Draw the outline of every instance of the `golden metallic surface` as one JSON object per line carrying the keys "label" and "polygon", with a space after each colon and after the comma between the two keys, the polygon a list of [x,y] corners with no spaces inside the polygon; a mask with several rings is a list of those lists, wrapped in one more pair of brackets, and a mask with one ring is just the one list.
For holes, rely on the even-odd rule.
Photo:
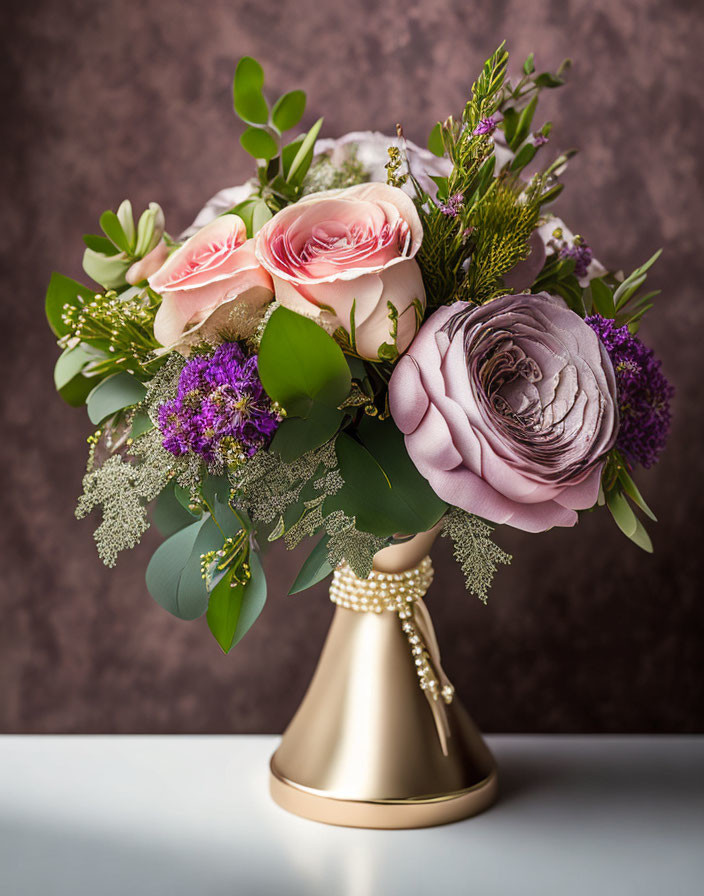
{"label": "golden metallic surface", "polygon": [[[395,612],[357,612],[337,606],[314,677],[271,762],[271,794],[277,803],[290,812],[327,823],[358,827],[385,828],[421,827],[446,823],[476,814],[489,806],[496,797],[496,773],[494,761],[481,736],[456,697],[446,708],[449,727],[448,754],[444,756],[431,708],[418,683],[414,661]],[[406,544],[386,548],[377,557],[374,567],[386,572],[400,572],[418,563],[427,553],[436,532],[422,534]]]}

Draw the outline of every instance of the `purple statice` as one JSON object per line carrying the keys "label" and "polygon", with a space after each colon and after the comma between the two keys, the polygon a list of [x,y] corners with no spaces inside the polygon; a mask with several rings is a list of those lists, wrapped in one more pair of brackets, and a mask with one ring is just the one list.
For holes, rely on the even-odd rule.
{"label": "purple statice", "polygon": [[490,135],[497,129],[498,121],[492,116],[482,118],[472,132],[473,136]]}
{"label": "purple statice", "polygon": [[237,343],[224,343],[211,355],[198,355],[187,362],[180,375],[177,396],[159,407],[158,424],[163,436],[163,447],[178,457],[192,451],[199,454],[209,466],[220,468],[240,462],[268,444],[281,419],[259,380],[256,355],[247,357]]}
{"label": "purple statice", "polygon": [[657,460],[666,443],[671,421],[670,403],[674,390],[661,371],[661,363],[650,348],[646,347],[638,338],[630,333],[627,326],[617,327],[614,321],[597,314],[586,318],[587,322],[597,334],[606,348],[615,370],[619,400],[620,426],[616,446],[632,464],[638,463],[647,468],[651,467]]}
{"label": "purple statice", "polygon": [[577,278],[583,278],[587,276],[589,267],[593,259],[593,253],[591,248],[580,238],[577,236],[571,244],[565,241],[559,249],[559,257],[573,259],[575,263],[574,273]]}
{"label": "purple statice", "polygon": [[439,206],[440,211],[445,215],[452,218],[455,218],[464,204],[464,197],[462,193],[457,193],[452,196],[444,203]]}

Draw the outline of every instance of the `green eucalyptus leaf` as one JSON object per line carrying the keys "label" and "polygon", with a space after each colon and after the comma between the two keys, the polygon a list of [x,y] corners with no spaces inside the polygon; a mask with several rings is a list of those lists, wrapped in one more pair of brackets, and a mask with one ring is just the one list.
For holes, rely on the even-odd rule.
{"label": "green eucalyptus leaf", "polygon": [[279,454],[283,461],[287,463],[297,459],[307,452],[320,447],[326,443],[335,435],[345,415],[343,411],[323,405],[314,401],[311,406],[310,410],[305,418],[288,417],[279,425],[271,445],[271,450]]}
{"label": "green eucalyptus leaf", "polygon": [[155,502],[152,511],[152,522],[163,536],[167,538],[194,522],[196,518],[189,510],[185,508],[176,497],[173,483],[169,483],[162,491]]}
{"label": "green eucalyptus leaf", "polygon": [[69,331],[62,319],[64,305],[69,305],[77,307],[91,300],[94,296],[94,291],[73,280],[58,273],[54,272],[51,277],[45,300],[45,311],[48,323],[55,335],[60,336],[66,335]]}
{"label": "green eucalyptus leaf", "polygon": [[306,103],[306,95],[304,91],[300,90],[294,90],[283,95],[275,104],[272,111],[272,121],[275,127],[281,132],[289,130],[296,126],[300,121],[304,114]]}
{"label": "green eucalyptus leaf", "polygon": [[134,416],[131,425],[130,437],[134,440],[135,439],[154,428],[154,423],[146,412],[139,410]]}
{"label": "green eucalyptus leaf", "polygon": [[258,370],[264,389],[271,398],[279,403],[293,416],[307,416],[311,411],[314,402],[336,409],[349,394],[351,382],[350,371],[340,347],[317,323],[280,306],[269,319],[262,338],[258,358]]}
{"label": "green eucalyptus leaf", "polygon": [[242,605],[232,642],[232,646],[236,645],[247,633],[259,616],[263,609],[267,598],[267,586],[265,574],[258,554],[254,551],[250,551],[249,564],[251,576],[245,585],[242,598]]}
{"label": "green eucalyptus leaf", "polygon": [[279,153],[279,147],[278,143],[269,132],[261,128],[253,127],[249,127],[240,137],[240,142],[245,151],[257,159],[263,159],[268,160],[276,157]]}
{"label": "green eucalyptus leaf", "polygon": [[443,156],[445,152],[442,136],[442,124],[439,122],[434,125],[428,137],[427,145],[430,152],[439,157]]}
{"label": "green eucalyptus leaf", "polygon": [[79,407],[85,403],[87,397],[96,384],[96,380],[87,378],[82,372],[86,364],[94,359],[94,354],[87,351],[80,345],[76,347],[65,350],[56,362],[54,373],[54,380],[56,388],[59,394],[70,406]]}
{"label": "green eucalyptus leaf", "polygon": [[326,578],[333,570],[328,558],[328,549],[329,535],[324,535],[318,542],[305,560],[288,593],[292,595],[299,593],[311,587]]}
{"label": "green eucalyptus leaf", "polygon": [[241,612],[244,592],[244,585],[233,580],[235,570],[231,567],[210,593],[206,617],[209,629],[226,655],[231,648]]}
{"label": "green eucalyptus leaf", "polygon": [[241,119],[250,124],[266,124],[269,119],[269,109],[262,92],[264,77],[263,69],[257,61],[250,57],[243,57],[239,62],[236,69],[233,85],[233,95],[235,112]]}
{"label": "green eucalyptus leaf", "polygon": [[146,570],[146,583],[149,592],[156,602],[177,617],[184,619],[193,619],[201,615],[207,604],[207,593],[203,585],[203,592],[205,604],[199,613],[197,604],[185,606],[179,603],[179,585],[184,568],[190,556],[198,536],[207,518],[207,516],[181,529],[171,536],[158,547],[151,559]]}
{"label": "green eucalyptus leaf", "polygon": [[108,377],[98,384],[87,397],[87,409],[89,418],[93,424],[98,424],[121,409],[138,404],[146,395],[146,389],[136,378],[126,372],[119,372]]}

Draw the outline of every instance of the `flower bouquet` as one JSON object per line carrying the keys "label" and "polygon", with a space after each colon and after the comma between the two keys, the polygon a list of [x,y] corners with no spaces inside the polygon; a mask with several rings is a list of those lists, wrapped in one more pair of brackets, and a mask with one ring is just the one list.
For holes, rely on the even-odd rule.
{"label": "flower bouquet", "polygon": [[[339,606],[320,668],[272,766],[282,805],[323,820],[386,826],[433,823],[480,810],[494,794],[492,762],[445,676],[423,597],[433,575],[428,553],[436,533],[450,536],[469,591],[485,602],[496,568],[511,559],[491,538],[501,523],[534,533],[577,523],[580,513],[604,505],[620,530],[642,549],[653,550],[642,517],[655,519],[631,477],[635,468],[655,463],[669,430],[671,388],[637,331],[657,292],[645,290],[646,276],[658,253],[629,275],[604,269],[586,242],[550,211],[572,153],[550,155],[551,123],[535,124],[540,93],[563,85],[566,69],[537,74],[531,54],[517,79],[507,80],[508,55],[502,45],[485,65],[460,116],[434,125],[425,151],[403,137],[364,133],[319,140],[322,118],[303,135],[287,138],[305,114],[305,94],[297,89],[268,105],[259,63],[241,58],[234,76],[234,109],[247,126],[239,142],[257,161],[252,180],[214,196],[185,235],[169,236],[161,208],[153,202],[135,222],[129,200],[100,216],[101,235],[86,235],[83,265],[91,286],[54,274],[46,298],[46,315],[63,351],[54,370],[57,390],[70,405],[85,406],[94,427],[77,516],[103,510],[94,540],[106,565],[137,543],[152,521],[164,537],[146,569],[147,589],[161,606],[184,620],[204,617],[225,654],[243,638],[262,610],[267,591],[261,556],[267,544],[282,539],[289,550],[314,539],[289,592],[294,595],[333,574],[331,597]],[[378,744],[361,717],[371,712],[388,720],[385,744]],[[356,706],[355,743],[346,742],[340,705]],[[392,750],[403,772],[378,769],[382,749]],[[386,645],[379,663],[371,656],[370,625]],[[361,768],[376,763],[374,782],[352,769],[355,750]],[[346,767],[341,782],[329,786],[331,765]],[[446,796],[455,809],[438,811],[438,794]],[[366,688],[361,683],[370,667],[379,675]],[[400,678],[414,686],[404,705]],[[431,719],[433,738],[417,733]]]}

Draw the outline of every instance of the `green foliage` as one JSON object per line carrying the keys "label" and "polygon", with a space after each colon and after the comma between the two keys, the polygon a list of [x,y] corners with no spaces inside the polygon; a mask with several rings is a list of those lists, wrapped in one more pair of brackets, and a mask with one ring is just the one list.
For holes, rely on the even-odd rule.
{"label": "green foliage", "polygon": [[[555,74],[548,72],[536,73],[533,54],[529,55],[523,66],[523,75],[514,86],[509,80],[505,83],[498,109],[503,115],[503,128],[508,146],[515,152],[520,153],[520,148],[531,135],[531,130],[540,92],[546,88],[550,89],[562,86],[566,83],[566,75],[571,65],[570,59],[563,60]],[[543,128],[540,132],[545,136],[549,133]]]}
{"label": "green foliage", "polygon": [[230,570],[218,583],[210,594],[207,612],[207,621],[210,629],[225,654],[242,639],[252,626],[262,611],[267,597],[266,578],[257,554],[253,552],[250,556],[250,575],[246,582],[239,582]]}
{"label": "green foliage", "polygon": [[283,307],[278,307],[270,317],[261,340],[258,361],[259,374],[267,394],[290,414],[301,417],[308,417],[316,406],[334,411],[350,392],[350,372],[341,349],[329,335],[316,323]]}
{"label": "green foliage", "polygon": [[556,253],[548,257],[547,261],[532,287],[533,293],[546,292],[550,294],[560,295],[571,309],[581,316],[585,316],[585,306],[583,298],[586,293],[582,290],[574,273],[575,267],[575,260],[568,258],[562,258]]}
{"label": "green foliage", "polygon": [[125,372],[121,372],[112,375],[103,380],[93,389],[87,397],[87,409],[89,418],[93,424],[98,424],[118,411],[139,403],[146,397],[146,389],[137,379]]}
{"label": "green foliage", "polygon": [[304,562],[296,578],[289,591],[290,596],[299,593],[318,583],[332,573],[333,568],[329,560],[328,547],[330,536],[326,534],[318,541]]}
{"label": "green foliage", "polygon": [[[278,99],[271,110],[263,93],[264,73],[260,64],[250,57],[243,57],[237,65],[233,85],[234,112],[249,126],[240,138],[242,147],[258,161],[258,173],[259,188],[256,197],[273,213],[303,196],[303,183],[312,161],[314,144],[322,124],[322,119],[318,120],[308,132],[285,143],[282,135],[299,124],[305,112],[306,96],[302,90],[289,91]],[[256,233],[262,222],[251,217],[247,226],[251,236]]]}
{"label": "green foliage", "polygon": [[634,511],[630,502],[650,519],[656,522],[656,517],[645,501],[630,475],[626,461],[619,451],[613,450],[609,456],[602,475],[601,492],[599,503],[605,503],[618,527],[631,541],[647,553],[653,553],[652,542],[643,524]]}
{"label": "green foliage", "polygon": [[448,506],[440,500],[409,458],[404,443],[403,436],[391,420],[382,421],[364,416],[357,428],[358,441],[345,433],[336,440],[336,450],[343,487],[325,500],[325,513],[340,510],[355,518],[357,528],[383,538],[400,534],[404,535],[427,531],[439,521]]}
{"label": "green foliage", "polygon": [[597,278],[591,281],[588,289],[584,293],[584,306],[587,314],[597,313],[606,318],[614,319],[617,326],[628,325],[630,332],[634,334],[638,331],[642,318],[653,306],[652,300],[661,292],[657,290],[644,293],[640,290],[646,282],[648,272],[661,255],[662,250],[658,250],[651,258],[620,281],[611,275],[604,278]]}
{"label": "green foliage", "polygon": [[540,207],[538,203],[525,201],[518,189],[507,184],[497,184],[497,186],[478,207],[473,218],[474,228],[471,244],[471,260],[465,277],[459,288],[459,296],[465,300],[481,303],[505,291],[502,277],[528,255],[528,239],[539,221]]}
{"label": "green foliage", "polygon": [[492,526],[475,516],[455,507],[450,510],[444,520],[442,535],[450,537],[453,541],[455,558],[460,565],[465,578],[467,590],[486,603],[490,587],[499,564],[509,564],[512,558],[491,540]]}
{"label": "green foliage", "polygon": [[82,369],[83,375],[96,381],[116,372],[126,372],[142,380],[150,379],[164,359],[155,354],[160,347],[153,334],[153,324],[160,302],[159,297],[147,287],[132,287],[119,294],[111,290],[103,294],[92,294],[86,299],[81,298],[74,304],[67,303],[64,307],[62,321],[65,331],[59,345],[71,348],[81,345],[86,353],[86,363]]}
{"label": "green foliage", "polygon": [[65,318],[66,307],[79,308],[90,302],[94,295],[92,290],[73,280],[58,273],[54,272],[51,277],[45,300],[45,310],[47,319],[51,328],[56,336],[61,337],[66,336],[70,331],[70,325]]}
{"label": "green foliage", "polygon": [[130,266],[153,250],[164,236],[164,215],[160,206],[152,202],[140,217],[139,224],[135,227],[131,203],[125,199],[116,212],[108,210],[100,216],[100,226],[105,236],[87,235],[83,239],[87,247],[84,253],[83,266],[86,273],[106,290],[120,290],[127,286],[125,276]]}

